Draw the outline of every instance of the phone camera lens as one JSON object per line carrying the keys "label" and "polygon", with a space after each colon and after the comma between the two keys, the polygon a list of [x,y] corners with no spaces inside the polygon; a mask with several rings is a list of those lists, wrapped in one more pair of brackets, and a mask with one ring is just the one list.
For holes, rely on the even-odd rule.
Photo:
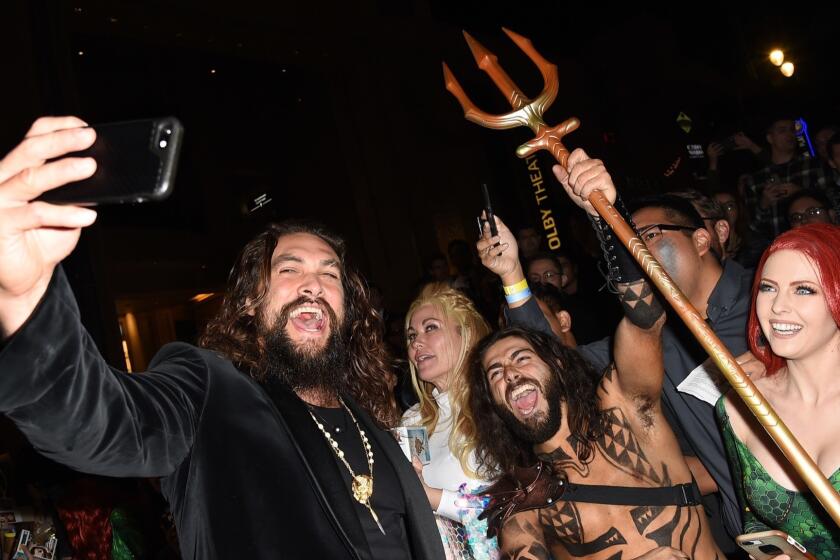
{"label": "phone camera lens", "polygon": [[160,130],[158,138],[158,145],[160,149],[166,149],[169,143],[169,140],[172,134],[172,130],[170,128],[166,128]]}

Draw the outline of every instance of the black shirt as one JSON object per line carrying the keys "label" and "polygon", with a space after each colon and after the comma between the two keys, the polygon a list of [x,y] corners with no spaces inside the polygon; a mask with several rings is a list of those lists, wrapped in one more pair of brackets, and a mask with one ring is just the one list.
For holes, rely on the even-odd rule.
{"label": "black shirt", "polygon": [[[353,500],[373,557],[393,559],[411,559],[405,525],[406,506],[401,488],[395,472],[383,451],[372,437],[367,436],[374,456],[373,473],[373,493],[370,502],[386,534],[383,535],[366,506]],[[357,428],[344,408],[325,408],[312,406],[311,409],[344,453],[344,458],[350,465],[356,475],[370,474],[364,447]],[[352,494],[351,486],[352,480],[350,473],[342,461],[333,454],[348,490]]]}

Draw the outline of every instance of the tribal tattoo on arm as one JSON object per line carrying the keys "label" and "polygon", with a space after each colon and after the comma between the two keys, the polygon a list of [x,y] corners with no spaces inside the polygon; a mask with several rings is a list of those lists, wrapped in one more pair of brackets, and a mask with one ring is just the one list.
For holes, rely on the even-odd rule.
{"label": "tribal tattoo on arm", "polygon": [[652,288],[650,283],[646,278],[632,283],[617,285],[619,299],[624,311],[625,315],[633,324],[642,329],[647,330],[653,327],[657,321],[664,313],[664,308]]}

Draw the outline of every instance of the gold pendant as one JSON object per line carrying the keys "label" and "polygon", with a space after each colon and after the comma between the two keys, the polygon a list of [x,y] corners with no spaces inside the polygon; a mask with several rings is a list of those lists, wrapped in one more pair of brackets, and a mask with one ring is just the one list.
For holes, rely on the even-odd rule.
{"label": "gold pendant", "polygon": [[368,502],[373,492],[373,480],[371,476],[367,475],[357,475],[353,477],[352,484],[352,490],[354,499],[360,503],[365,504]]}

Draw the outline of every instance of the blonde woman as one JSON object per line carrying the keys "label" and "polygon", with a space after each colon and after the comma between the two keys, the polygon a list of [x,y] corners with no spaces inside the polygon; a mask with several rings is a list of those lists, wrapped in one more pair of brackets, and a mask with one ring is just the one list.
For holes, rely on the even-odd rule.
{"label": "blonde woman", "polygon": [[476,425],[467,408],[466,373],[469,353],[479,340],[490,332],[490,328],[469,299],[459,291],[439,283],[425,285],[418,297],[411,305],[406,316],[406,331],[409,360],[413,387],[419,398],[419,403],[404,413],[402,426],[424,426],[429,436],[430,463],[423,465],[414,463],[435,513],[448,558],[496,559],[498,554],[495,539],[486,539],[486,522],[476,519],[484,504],[474,495],[490,484],[476,477],[473,443]]}

